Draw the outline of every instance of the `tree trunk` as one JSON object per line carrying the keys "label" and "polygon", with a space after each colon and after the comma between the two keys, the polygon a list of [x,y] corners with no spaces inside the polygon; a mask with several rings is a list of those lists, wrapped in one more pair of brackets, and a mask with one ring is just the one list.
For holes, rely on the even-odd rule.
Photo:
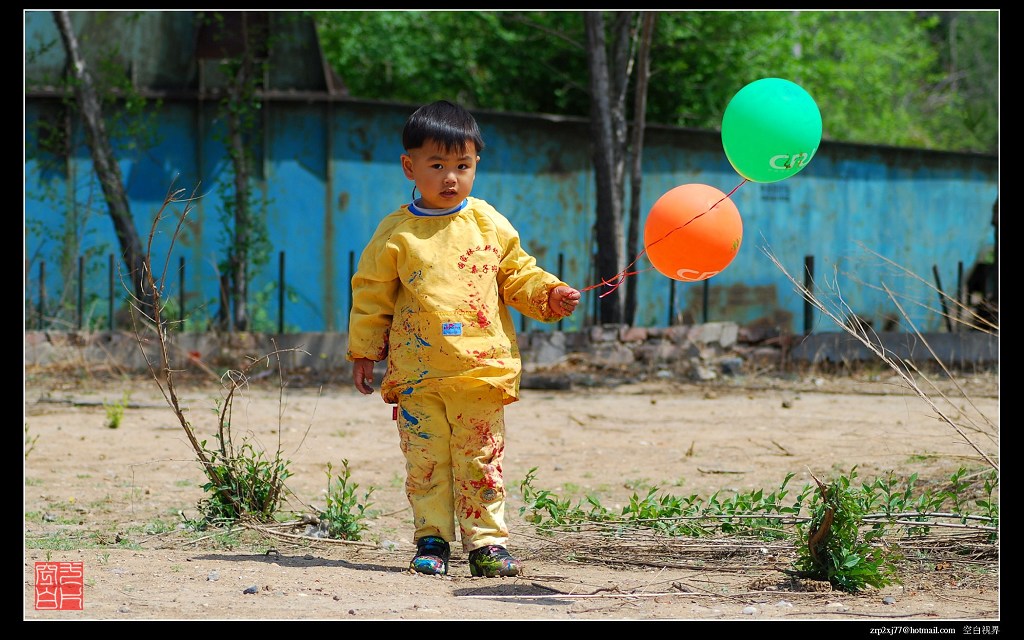
{"label": "tree trunk", "polygon": [[254,73],[255,64],[252,37],[257,37],[250,27],[248,12],[241,12],[240,29],[240,41],[242,48],[234,61],[236,65],[228,87],[228,99],[223,105],[228,131],[228,154],[232,161],[233,177],[233,199],[231,204],[233,231],[227,257],[226,272],[221,275],[221,307],[218,317],[220,328],[227,331],[248,331],[250,324],[248,309],[248,285],[249,265],[252,253],[253,230],[252,211],[250,199],[250,182],[251,170],[246,135],[251,128],[252,108],[255,78]]}
{"label": "tree trunk", "polygon": [[106,131],[101,104],[94,87],[92,76],[81,53],[67,11],[53,11],[55,21],[62,38],[70,70],[74,77],[74,93],[85,128],[85,132],[93,163],[116,233],[131,284],[130,289],[134,295],[136,308],[147,318],[153,319],[154,292],[145,288],[143,276],[144,258],[141,242],[134,223],[123,185],[123,180]]}
{"label": "tree trunk", "polygon": [[[640,202],[642,182],[642,154],[645,129],[645,118],[650,65],[650,48],[653,36],[656,17],[656,12],[642,12],[642,24],[637,55],[637,73],[634,97],[634,122],[631,147],[632,159],[629,224],[626,245],[626,256],[639,256],[638,241],[640,226]],[[635,322],[638,293],[638,280],[634,278],[626,281],[625,311],[624,315],[626,324],[632,326]]]}
{"label": "tree trunk", "polygon": [[[596,234],[597,253],[596,262],[599,280],[615,287],[612,291],[605,291],[600,300],[597,322],[602,323],[623,323],[622,290],[616,286],[624,266],[623,253],[623,211],[624,123],[621,76],[613,73],[608,61],[603,16],[600,11],[586,11],[584,17],[586,30],[590,84],[590,114],[592,137],[592,151],[596,184]],[[617,25],[628,24],[628,19],[620,13],[615,20]],[[617,38],[616,52],[622,52],[623,41]],[[618,63],[621,59],[617,54],[612,60]]]}
{"label": "tree trunk", "polygon": [[[233,284],[231,291],[231,299],[233,303],[233,325],[236,330],[244,331],[248,329],[247,293],[248,289],[247,268],[249,259],[251,220],[251,213],[249,205],[249,166],[243,131],[244,124],[238,110],[246,107],[239,107],[239,109],[229,109],[228,125],[229,129],[230,151],[234,169],[234,246],[230,254],[230,278]],[[246,88],[250,82],[252,63],[247,44],[244,56],[230,90],[232,103],[240,105],[251,99]]]}

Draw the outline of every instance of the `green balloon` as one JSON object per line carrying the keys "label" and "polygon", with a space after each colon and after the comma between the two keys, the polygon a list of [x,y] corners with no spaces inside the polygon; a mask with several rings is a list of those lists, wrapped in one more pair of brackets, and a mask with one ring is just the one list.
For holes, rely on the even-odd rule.
{"label": "green balloon", "polygon": [[775,182],[790,177],[806,167],[815,154],[821,141],[822,123],[820,112],[812,97],[800,86],[788,80],[777,78],[765,78],[746,85],[731,99],[723,115],[722,128],[722,140],[725,153],[734,169],[747,180],[765,183]]}

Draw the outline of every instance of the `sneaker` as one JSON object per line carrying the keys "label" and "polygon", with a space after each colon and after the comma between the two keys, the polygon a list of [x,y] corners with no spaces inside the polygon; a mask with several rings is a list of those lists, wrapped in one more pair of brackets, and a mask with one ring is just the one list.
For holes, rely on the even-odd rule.
{"label": "sneaker", "polygon": [[417,553],[410,563],[410,570],[427,575],[447,575],[450,555],[450,546],[448,542],[438,536],[425,536],[417,540]]}
{"label": "sneaker", "polygon": [[520,562],[508,553],[505,547],[498,545],[489,545],[469,552],[469,563],[472,577],[506,577],[517,576],[520,571]]}

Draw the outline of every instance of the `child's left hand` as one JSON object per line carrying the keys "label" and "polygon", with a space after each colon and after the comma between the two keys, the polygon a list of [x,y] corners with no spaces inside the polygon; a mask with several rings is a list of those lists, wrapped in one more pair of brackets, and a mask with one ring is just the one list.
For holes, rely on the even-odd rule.
{"label": "child's left hand", "polygon": [[557,316],[567,316],[572,314],[580,302],[581,294],[579,291],[567,286],[561,285],[552,289],[550,293],[548,302],[551,312]]}

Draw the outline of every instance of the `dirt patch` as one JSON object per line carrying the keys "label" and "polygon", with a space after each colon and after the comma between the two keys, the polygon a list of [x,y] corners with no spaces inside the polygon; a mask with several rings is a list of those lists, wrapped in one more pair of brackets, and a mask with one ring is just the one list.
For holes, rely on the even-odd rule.
{"label": "dirt patch", "polygon": [[[328,462],[337,473],[346,459],[360,494],[372,486],[372,517],[361,542],[346,544],[301,535],[302,527],[280,528],[281,536],[250,530],[196,534],[178,526],[197,517],[204,478],[178,422],[152,380],[141,376],[114,380],[26,371],[24,493],[24,619],[29,620],[702,620],[845,621],[883,626],[895,621],[1000,621],[999,550],[958,529],[932,531],[900,568],[901,584],[849,594],[787,575],[796,554],[793,543],[737,538],[667,540],[641,534],[611,540],[587,533],[543,536],[521,514],[520,484],[533,469],[533,486],[578,501],[590,495],[612,508],[654,489],[676,496],[727,496],[759,489],[774,491],[793,473],[788,485],[794,493],[817,477],[827,481],[854,470],[864,481],[893,472],[902,479],[918,473],[918,486],[942,486],[959,467],[982,471],[986,465],[967,439],[984,440],[980,430],[961,435],[937,414],[955,412],[957,422],[995,422],[984,430],[998,434],[998,377],[969,376],[928,395],[950,394],[951,402],[929,402],[894,378],[739,377],[700,384],[650,380],[633,384],[524,390],[521,401],[508,407],[505,472],[509,490],[510,549],[524,561],[524,575],[502,579],[472,578],[459,544],[454,545],[450,576],[436,579],[407,572],[412,551],[410,512],[403,491],[404,466],[389,406],[338,381],[325,386],[290,379],[284,391],[269,379],[252,384],[234,404],[234,428],[273,452],[279,443],[290,467],[288,512],[307,513],[324,505]],[[83,611],[36,610],[36,562],[82,562],[85,578]],[[193,381],[178,389],[196,433],[212,440],[222,387]],[[126,404],[119,428],[108,428],[108,406]],[[998,435],[982,442],[986,452],[998,451]]]}

